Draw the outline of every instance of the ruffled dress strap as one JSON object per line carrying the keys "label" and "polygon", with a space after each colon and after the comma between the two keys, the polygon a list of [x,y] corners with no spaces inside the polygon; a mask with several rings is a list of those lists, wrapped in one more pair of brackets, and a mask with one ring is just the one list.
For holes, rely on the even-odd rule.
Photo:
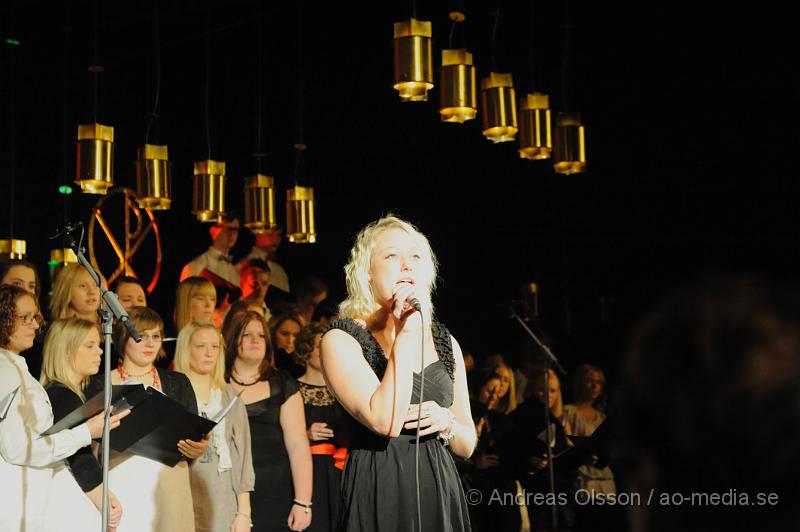
{"label": "ruffled dress strap", "polygon": [[387,360],[379,344],[366,328],[350,318],[344,318],[335,320],[329,324],[324,332],[334,329],[338,329],[347,333],[357,341],[362,349],[364,357],[379,379],[383,378],[387,365]]}
{"label": "ruffled dress strap", "polygon": [[455,362],[451,334],[445,325],[435,320],[432,324],[432,333],[435,347],[438,355],[448,374],[453,382],[455,379]]}

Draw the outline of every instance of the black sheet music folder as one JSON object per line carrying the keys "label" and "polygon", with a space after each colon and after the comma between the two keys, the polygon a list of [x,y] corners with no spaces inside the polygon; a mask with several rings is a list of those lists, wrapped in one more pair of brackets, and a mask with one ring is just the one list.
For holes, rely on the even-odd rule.
{"label": "black sheet music folder", "polygon": [[[112,385],[112,403],[115,412],[131,407],[131,412],[111,434],[110,447],[119,452],[126,451],[153,459],[169,466],[175,466],[183,457],[177,449],[177,442],[184,439],[199,441],[217,424],[218,420],[210,420],[189,412],[181,405],[154,388],[137,383]],[[101,391],[80,407],[55,424],[43,434],[47,435],[77,426],[102,411],[104,395]]]}

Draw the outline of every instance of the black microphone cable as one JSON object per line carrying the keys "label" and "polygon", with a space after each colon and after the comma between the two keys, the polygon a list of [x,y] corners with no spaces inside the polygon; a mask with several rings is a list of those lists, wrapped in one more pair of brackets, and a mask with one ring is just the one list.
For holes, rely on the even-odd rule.
{"label": "black microphone cable", "polygon": [[424,391],[424,385],[425,381],[424,377],[425,363],[424,355],[425,345],[425,321],[422,313],[417,303],[415,307],[420,314],[422,322],[421,347],[420,382],[420,388],[417,423],[415,441],[415,472],[416,494],[417,513],[419,530],[418,532],[422,532],[422,517],[420,492],[419,471],[419,445],[420,429]]}

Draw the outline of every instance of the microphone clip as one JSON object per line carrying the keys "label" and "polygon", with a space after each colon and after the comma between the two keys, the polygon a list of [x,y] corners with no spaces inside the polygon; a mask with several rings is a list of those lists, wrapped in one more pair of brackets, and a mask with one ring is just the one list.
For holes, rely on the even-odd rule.
{"label": "microphone clip", "polygon": [[58,229],[56,232],[49,236],[49,239],[55,239],[61,236],[65,236],[79,228],[83,228],[83,222],[79,222],[69,223],[65,225],[63,229]]}

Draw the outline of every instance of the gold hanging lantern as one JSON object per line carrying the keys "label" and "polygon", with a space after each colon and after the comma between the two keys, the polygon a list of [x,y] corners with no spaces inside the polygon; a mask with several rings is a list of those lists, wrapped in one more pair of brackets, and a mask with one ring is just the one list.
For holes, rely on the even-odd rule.
{"label": "gold hanging lantern", "polygon": [[296,186],[291,189],[287,190],[286,219],[286,235],[289,241],[295,243],[315,243],[317,234],[316,236],[314,213],[314,198],[313,187]]}
{"label": "gold hanging lantern", "polygon": [[168,158],[168,149],[166,145],[155,145],[145,144],[143,148],[139,148],[137,152],[138,156],[136,163],[137,189],[138,204],[142,208],[147,208],[153,210],[169,210],[171,203],[171,170]]}
{"label": "gold hanging lantern", "polygon": [[520,130],[519,145],[519,153],[521,158],[532,160],[539,160],[551,158],[552,147],[551,126],[551,113],[549,107],[549,96],[535,92],[520,99],[519,112],[519,126]]}
{"label": "gold hanging lantern", "polygon": [[76,177],[75,183],[80,185],[82,192],[93,194],[106,194],[108,188],[113,187],[113,162],[114,128],[97,123],[78,125]]}
{"label": "gold hanging lantern", "polygon": [[3,260],[12,259],[24,259],[26,255],[26,240],[10,238],[0,240],[0,256]]}
{"label": "gold hanging lantern", "polygon": [[194,163],[193,212],[201,222],[219,222],[225,211],[225,163],[209,159]]}
{"label": "gold hanging lantern", "polygon": [[250,229],[255,234],[266,233],[276,226],[275,213],[275,198],[274,177],[257,173],[256,175],[245,178],[244,197],[244,226]]}
{"label": "gold hanging lantern", "polygon": [[[51,250],[50,259],[48,263],[48,268],[51,287],[53,286],[53,281],[66,264],[78,263],[77,257],[74,251],[70,248],[57,248]],[[48,294],[52,297],[52,291]]]}
{"label": "gold hanging lantern", "polygon": [[554,168],[556,172],[567,175],[584,172],[586,168],[585,128],[581,123],[580,113],[559,113],[556,123],[554,135]]}
{"label": "gold hanging lantern", "polygon": [[483,111],[483,135],[494,143],[513,141],[518,130],[517,124],[515,91],[513,85],[512,75],[507,73],[498,73],[492,72],[482,80],[481,102]]}
{"label": "gold hanging lantern", "polygon": [[409,20],[400,22],[394,24],[394,38],[393,42],[394,62],[394,83],[393,88],[398,91],[401,101],[427,101],[427,91],[433,88],[433,69],[431,35],[431,21],[419,21],[411,17]]}
{"label": "gold hanging lantern", "polygon": [[475,68],[473,64],[472,54],[465,49],[453,49],[451,50],[442,50],[442,64],[440,72],[440,86],[441,94],[440,113],[442,121],[462,123],[467,120],[475,119],[477,112],[476,79]]}
{"label": "gold hanging lantern", "polygon": [[64,265],[78,262],[77,256],[71,248],[57,248],[51,250],[50,260],[49,263],[51,266]]}

